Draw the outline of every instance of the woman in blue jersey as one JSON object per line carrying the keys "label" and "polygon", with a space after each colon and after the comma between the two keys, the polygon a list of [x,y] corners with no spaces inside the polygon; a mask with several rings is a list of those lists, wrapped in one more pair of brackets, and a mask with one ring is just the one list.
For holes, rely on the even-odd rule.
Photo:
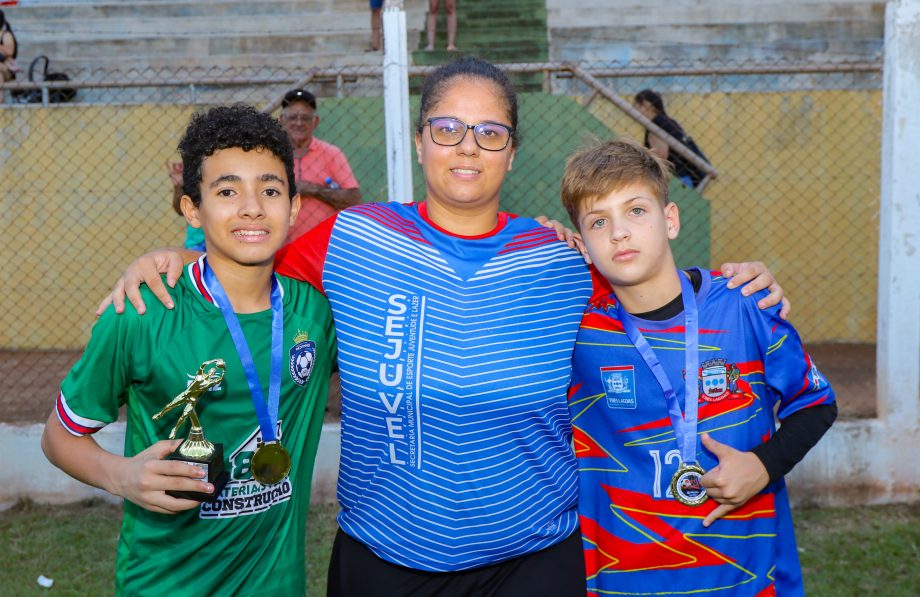
{"label": "woman in blue jersey", "polygon": [[[570,359],[581,317],[593,287],[582,258],[539,223],[499,211],[501,186],[514,161],[518,138],[518,98],[502,70],[475,58],[464,58],[436,69],[424,83],[415,140],[426,183],[425,201],[411,204],[369,204],[346,209],[289,245],[276,261],[277,272],[311,282],[328,296],[335,317],[342,385],[342,452],[338,489],[340,527],[329,572],[329,595],[584,595],[584,565],[576,512],[577,466],[571,447],[572,432],[566,396],[571,370]],[[172,281],[184,257],[178,251],[162,251],[137,260],[112,292],[118,309],[125,289],[140,313],[137,284],[146,280],[154,293],[164,292],[156,269],[161,263]],[[773,282],[768,274],[757,287]]]}

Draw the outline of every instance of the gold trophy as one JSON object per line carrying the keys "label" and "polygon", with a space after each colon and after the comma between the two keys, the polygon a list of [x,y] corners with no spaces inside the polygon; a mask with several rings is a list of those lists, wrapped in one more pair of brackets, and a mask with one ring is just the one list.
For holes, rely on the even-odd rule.
{"label": "gold trophy", "polygon": [[198,492],[166,490],[167,494],[177,498],[201,501],[213,501],[218,496],[229,479],[229,475],[223,466],[223,446],[219,443],[215,444],[207,440],[195,409],[196,404],[204,393],[221,382],[224,377],[226,366],[222,359],[215,359],[202,363],[187,389],[178,395],[151,419],[158,420],[170,411],[184,405],[181,415],[169,435],[169,439],[175,439],[177,432],[187,419],[191,422],[191,426],[188,438],[172,453],[166,459],[183,461],[203,468],[206,473],[207,481],[214,486],[214,491],[209,494]]}

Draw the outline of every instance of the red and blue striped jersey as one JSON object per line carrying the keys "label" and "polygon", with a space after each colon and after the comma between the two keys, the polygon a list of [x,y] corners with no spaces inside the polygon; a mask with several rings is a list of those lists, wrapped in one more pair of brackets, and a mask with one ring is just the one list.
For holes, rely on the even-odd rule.
{"label": "red and blue striped jersey", "polygon": [[[784,480],[769,485],[759,494],[706,529],[701,521],[717,505],[712,499],[697,507],[685,506],[671,497],[669,484],[681,460],[663,392],[648,366],[625,334],[618,318],[614,294],[595,294],[583,318],[573,357],[573,378],[569,398],[579,470],[579,511],[585,549],[589,594],[648,595],[802,595],[803,585]],[[798,410],[835,401],[833,391],[812,362],[794,328],[778,316],[778,306],[761,311],[755,303],[766,293],[744,298],[738,289],[730,290],[721,274],[704,272],[699,293],[699,371],[692,373],[697,377],[698,433],[707,432],[718,441],[745,452],[767,440],[774,433],[774,409],[780,420]],[[664,321],[634,320],[663,365],[683,407],[685,399],[683,314]],[[705,470],[717,466],[718,460],[698,443],[698,461]]]}

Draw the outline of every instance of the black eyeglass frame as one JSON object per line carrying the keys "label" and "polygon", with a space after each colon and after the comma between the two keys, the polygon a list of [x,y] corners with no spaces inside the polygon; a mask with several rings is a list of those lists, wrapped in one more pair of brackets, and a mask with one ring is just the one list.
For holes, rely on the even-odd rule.
{"label": "black eyeglass frame", "polygon": [[[474,132],[474,141],[479,148],[486,151],[504,151],[512,141],[514,130],[512,127],[500,123],[487,121],[475,124],[468,124],[456,118],[450,117],[431,117],[426,120],[426,124],[419,128],[419,134],[425,126],[429,126],[429,134],[432,142],[440,146],[451,147],[459,145],[463,142],[468,131],[472,129]],[[431,124],[437,120],[450,120],[459,123],[465,127],[463,134],[457,142],[448,144],[439,142],[435,139]],[[481,145],[475,132],[475,128],[484,125],[499,126],[509,132],[505,143],[501,148],[495,149],[486,148]]]}

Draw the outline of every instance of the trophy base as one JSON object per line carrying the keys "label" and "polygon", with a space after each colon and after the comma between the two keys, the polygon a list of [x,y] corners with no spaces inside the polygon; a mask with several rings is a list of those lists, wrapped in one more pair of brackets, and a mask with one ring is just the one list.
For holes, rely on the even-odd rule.
{"label": "trophy base", "polygon": [[203,467],[207,472],[207,481],[214,486],[214,491],[209,494],[201,492],[167,490],[166,494],[176,498],[193,500],[203,502],[213,502],[218,498],[229,479],[229,473],[224,469],[223,460],[223,444],[216,443],[214,452],[209,457],[201,459],[192,458],[178,453],[182,446],[165,458],[169,460],[176,460]]}

